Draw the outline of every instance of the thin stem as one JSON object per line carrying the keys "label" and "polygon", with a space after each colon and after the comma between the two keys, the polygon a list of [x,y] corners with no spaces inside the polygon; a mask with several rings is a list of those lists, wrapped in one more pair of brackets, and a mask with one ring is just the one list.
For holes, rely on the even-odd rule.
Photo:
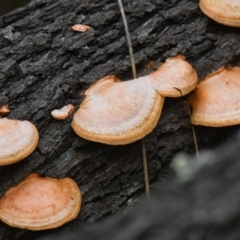
{"label": "thin stem", "polygon": [[[194,126],[190,123],[191,125],[193,138],[195,147],[196,155],[198,162],[200,159],[198,147],[197,139],[195,130]],[[191,111],[189,106],[187,103],[188,106],[189,116],[191,116]]]}
{"label": "thin stem", "polygon": [[122,2],[121,0],[118,0],[119,7],[121,12],[122,17],[125,30],[126,34],[127,42],[129,50],[131,64],[133,77],[134,79],[137,78],[136,71],[136,69],[134,57],[132,46],[130,35],[127,22],[125,14],[123,7]]}
{"label": "thin stem", "polygon": [[[195,129],[193,125],[190,123],[191,125],[192,133],[195,147],[196,155],[198,161],[200,160],[198,146],[196,135]],[[191,110],[189,104],[187,103],[189,115],[190,118],[191,116]],[[181,90],[175,87],[173,88],[180,92],[180,93],[183,98],[182,92]]]}
{"label": "thin stem", "polygon": [[160,36],[168,30],[169,26],[168,26],[164,28],[157,36],[147,47],[147,48],[151,46]]}
{"label": "thin stem", "polygon": [[142,155],[143,163],[144,175],[145,189],[146,195],[149,199],[150,195],[149,185],[148,170],[147,160],[146,151],[144,137],[141,141],[142,145]]}
{"label": "thin stem", "polygon": [[[129,50],[131,65],[132,69],[133,79],[136,79],[137,77],[136,73],[136,69],[134,57],[131,41],[130,35],[129,33],[128,26],[125,14],[121,0],[118,0],[118,2],[122,17],[126,34],[127,42]],[[148,197],[150,196],[149,185],[149,179],[148,174],[147,161],[145,143],[143,138],[142,140],[142,154],[143,164],[144,176],[145,188],[146,196]]]}

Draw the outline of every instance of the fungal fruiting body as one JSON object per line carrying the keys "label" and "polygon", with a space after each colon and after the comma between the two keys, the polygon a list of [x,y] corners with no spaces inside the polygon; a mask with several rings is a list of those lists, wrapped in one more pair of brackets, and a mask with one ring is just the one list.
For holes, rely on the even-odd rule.
{"label": "fungal fruiting body", "polygon": [[59,120],[63,120],[67,118],[72,112],[74,110],[74,106],[71,104],[69,104],[65,106],[60,109],[56,109],[51,112],[52,117]]}
{"label": "fungal fruiting body", "polygon": [[0,121],[0,166],[5,165],[11,164],[19,161],[25,158],[32,153],[35,149],[38,143],[39,138],[39,134],[37,128],[31,122],[27,121],[13,120],[5,118],[1,118]]}
{"label": "fungal fruiting body", "polygon": [[[79,109],[74,115],[72,126],[75,132],[80,136],[86,139],[113,145],[119,145],[131,143],[143,138],[154,129],[160,117],[165,96],[182,96],[190,92],[197,85],[197,74],[190,64],[186,62],[185,58],[181,56],[177,56],[168,60],[155,72],[149,75],[132,80],[122,82],[115,76],[108,76],[95,82],[85,93],[86,96]],[[168,82],[162,85],[163,80]],[[170,71],[174,71],[173,75]]]}
{"label": "fungal fruiting body", "polygon": [[13,227],[15,227],[32,230],[44,230],[58,227],[69,221],[70,221],[76,218],[80,210],[82,198],[80,190],[75,182],[71,178],[55,179],[48,177],[44,178],[35,173],[32,173],[18,185],[8,190],[0,201],[0,219],[7,224]]}
{"label": "fungal fruiting body", "polygon": [[209,17],[215,21],[222,24],[235,27],[240,27],[240,1],[238,0],[200,0],[199,5],[202,11]]}
{"label": "fungal fruiting body", "polygon": [[165,63],[162,65],[155,71],[149,75],[150,80],[152,84],[155,89],[161,96],[168,97],[180,97],[185,95],[192,91],[196,87],[198,79],[197,73],[191,65],[186,61],[184,56],[180,55],[176,55],[178,56],[172,57],[167,59]]}
{"label": "fungal fruiting body", "polygon": [[223,67],[215,72],[208,75],[205,79],[201,81],[193,92],[190,96],[188,100],[189,104],[192,108],[191,123],[197,125],[201,125],[217,127],[240,124],[240,67],[225,68]]}
{"label": "fungal fruiting body", "polygon": [[72,30],[80,32],[85,32],[89,30],[91,28],[89,26],[81,24],[77,24],[72,26]]}
{"label": "fungal fruiting body", "polygon": [[10,108],[9,110],[8,104],[6,104],[0,107],[0,118],[1,118],[5,115],[9,113],[10,113]]}
{"label": "fungal fruiting body", "polygon": [[89,140],[114,145],[127,144],[139,140],[152,131],[156,125],[160,116],[164,99],[153,88],[149,80],[144,77],[133,80],[123,82],[114,76],[107,76],[93,84],[85,93],[86,96],[79,109],[74,115],[72,126],[75,132],[80,136]]}

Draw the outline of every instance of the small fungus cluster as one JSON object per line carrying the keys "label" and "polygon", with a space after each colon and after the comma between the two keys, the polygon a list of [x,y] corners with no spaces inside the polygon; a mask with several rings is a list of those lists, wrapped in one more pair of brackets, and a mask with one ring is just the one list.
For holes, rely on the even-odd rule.
{"label": "small fungus cluster", "polygon": [[159,69],[149,75],[128,81],[120,81],[116,76],[108,76],[95,82],[85,93],[86,96],[79,109],[74,115],[72,123],[72,127],[77,134],[86,139],[113,145],[118,145],[132,143],[142,138],[154,129],[160,117],[164,101],[164,97],[180,97],[192,91],[197,86],[197,76],[196,72],[183,56],[177,56],[168,59]]}
{"label": "small fungus cluster", "polygon": [[[40,177],[37,173],[32,173],[18,185],[9,189],[0,201],[0,219],[7,224],[14,227],[22,228],[32,230],[41,230],[55,228],[77,217],[81,206],[81,193],[76,183],[71,178],[56,179],[45,177],[47,178]],[[34,151],[38,144],[39,138],[39,134],[35,125],[28,121],[13,120],[5,118],[0,118],[0,167],[1,166],[12,164],[22,160],[28,156]],[[5,115],[10,112],[9,107],[5,105],[0,108],[0,117]],[[67,106],[67,113],[68,115],[69,106]]]}
{"label": "small fungus cluster", "polygon": [[[194,90],[188,99],[189,104],[192,108],[191,122],[192,124],[218,127],[232,125],[240,123],[240,83],[239,79],[240,73],[240,68],[236,67],[228,68],[223,67],[208,76],[197,85],[197,72],[181,55],[167,59],[164,64],[151,74],[128,81],[122,81],[113,75],[105,77],[95,82],[85,93],[85,98],[73,118],[72,125],[73,130],[80,136],[89,140],[114,145],[120,145],[134,142],[144,137],[154,129],[160,117],[165,97],[181,97]],[[77,184],[71,178],[55,179],[47,177],[44,178],[35,173],[31,173],[28,177],[16,186],[8,190],[0,201],[0,219],[10,226],[33,230],[41,230],[55,228],[77,217],[81,207],[82,196]],[[37,146],[39,139],[39,134],[35,125],[28,121],[13,120],[2,117],[10,112],[7,104],[0,108],[0,166],[16,163],[31,154]],[[240,27],[240,5],[238,0],[200,0],[200,7],[205,14],[219,23],[236,27]],[[53,110],[50,114],[55,118],[60,120],[66,119],[74,109],[73,105],[69,104],[58,110]],[[71,30],[84,32],[91,28],[85,25],[74,25]]]}

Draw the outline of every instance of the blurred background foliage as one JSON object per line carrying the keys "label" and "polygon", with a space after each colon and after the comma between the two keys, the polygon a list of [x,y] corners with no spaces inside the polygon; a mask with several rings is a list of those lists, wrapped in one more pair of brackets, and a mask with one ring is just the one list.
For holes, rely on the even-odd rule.
{"label": "blurred background foliage", "polygon": [[31,1],[29,0],[0,0],[0,16],[13,10],[19,7],[23,6],[29,2]]}

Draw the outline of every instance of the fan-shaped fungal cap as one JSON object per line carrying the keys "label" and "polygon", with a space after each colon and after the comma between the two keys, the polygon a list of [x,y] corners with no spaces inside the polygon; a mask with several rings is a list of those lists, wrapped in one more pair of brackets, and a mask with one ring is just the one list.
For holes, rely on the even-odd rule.
{"label": "fan-shaped fungal cap", "polygon": [[238,0],[200,0],[199,4],[202,11],[209,17],[215,21],[222,24],[235,27],[240,27],[240,1]]}
{"label": "fan-shaped fungal cap", "polygon": [[215,127],[225,126],[239,124],[240,122],[240,67],[235,67],[228,69],[222,67],[215,72],[209,75],[202,81],[198,85],[195,90],[190,96],[188,101],[192,108],[191,123],[198,125],[212,126]]}
{"label": "fan-shaped fungal cap", "polygon": [[41,230],[59,227],[65,223],[77,217],[80,210],[81,202],[81,193],[76,183],[71,178],[56,179],[40,177],[38,174],[32,173],[26,179],[16,186],[8,190],[0,201],[0,219],[7,224],[13,227],[15,227],[32,230]]}
{"label": "fan-shaped fungal cap", "polygon": [[9,106],[8,108],[8,104],[6,104],[0,107],[0,118],[4,115],[8,114],[10,111]]}
{"label": "fan-shaped fungal cap", "polygon": [[63,120],[67,118],[71,113],[74,109],[74,106],[71,104],[69,104],[65,106],[60,109],[53,110],[51,113],[52,117],[59,120]]}
{"label": "fan-shaped fungal cap", "polygon": [[32,153],[35,149],[38,143],[39,137],[38,130],[31,122],[27,121],[12,120],[5,118],[0,119],[0,165],[6,165],[14,163],[19,161],[25,158]]}
{"label": "fan-shaped fungal cap", "polygon": [[196,87],[198,78],[196,72],[190,64],[186,61],[184,56],[179,55],[174,57],[168,58],[165,63],[161,66],[154,72],[149,75],[151,81],[156,91],[161,95],[165,97],[180,97],[187,94],[191,91]]}
{"label": "fan-shaped fungal cap", "polygon": [[91,28],[89,26],[81,24],[77,24],[73,26],[72,25],[72,30],[80,32],[85,32],[89,30]]}
{"label": "fan-shaped fungal cap", "polygon": [[147,77],[143,77],[133,80],[121,82],[119,79],[114,76],[108,76],[99,80],[95,83],[85,92],[86,96],[79,109],[74,115],[72,126],[75,132],[82,137],[89,140],[115,145],[126,144],[139,140],[152,131],[156,125],[160,116],[164,99],[153,88]]}

